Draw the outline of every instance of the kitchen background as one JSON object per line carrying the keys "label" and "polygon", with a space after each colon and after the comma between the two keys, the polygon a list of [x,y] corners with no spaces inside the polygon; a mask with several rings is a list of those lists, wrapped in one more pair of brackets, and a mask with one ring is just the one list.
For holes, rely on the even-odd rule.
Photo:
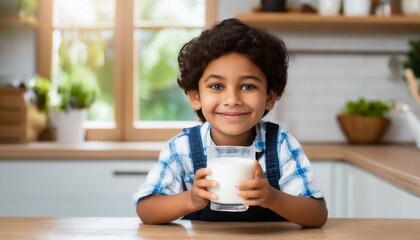
{"label": "kitchen background", "polygon": [[[391,31],[383,28],[363,30],[324,28],[297,28],[284,26],[280,29],[268,28],[284,40],[290,52],[289,81],[282,99],[278,103],[276,108],[266,117],[270,120],[281,123],[287,128],[302,142],[344,142],[345,138],[340,130],[335,117],[342,109],[346,101],[355,100],[361,97],[368,99],[399,100],[407,103],[417,115],[420,115],[420,107],[410,96],[402,76],[402,62],[408,49],[408,40],[420,38],[420,32],[398,31]],[[7,33],[3,33],[0,39],[0,74],[15,76],[17,80],[33,75],[36,71],[35,63],[36,43],[36,31],[30,28],[14,29]],[[404,119],[394,114],[390,114],[392,123],[382,141],[391,142],[413,142],[413,137]],[[241,0],[241,5],[234,1],[220,0],[218,6],[218,18],[223,19],[237,16],[241,13],[248,12],[260,2],[255,0]]]}
{"label": "kitchen background", "polygon": [[[405,101],[419,117],[420,107],[410,96],[402,76],[402,62],[407,51],[409,39],[420,39],[420,32],[406,29],[368,28],[335,28],[321,27],[317,28],[294,25],[268,28],[285,41],[290,53],[289,81],[284,94],[273,111],[266,118],[284,124],[301,143],[342,143],[346,141],[335,118],[347,101],[360,98]],[[82,149],[52,145],[53,152],[43,151],[43,144],[23,150],[15,145],[0,147],[6,157],[0,158],[0,216],[135,216],[132,196],[146,176],[147,172],[155,162],[155,157],[137,157],[138,153],[146,154],[151,149],[141,148],[135,143],[102,143],[83,144]],[[390,113],[392,123],[383,140],[394,143],[412,143],[407,146],[393,145],[375,145],[366,151],[349,148],[345,154],[354,158],[352,163],[338,154],[334,144],[320,147],[317,151],[310,151],[316,172],[316,185],[325,193],[330,217],[385,217],[416,218],[420,217],[419,197],[413,193],[418,185],[418,164],[410,161],[417,160],[418,153],[413,144],[413,137],[404,119]],[[33,75],[36,71],[36,31],[32,28],[17,28],[1,32],[0,38],[0,75],[12,75],[18,81]],[[243,0],[239,1],[218,0],[218,20],[237,16],[260,4],[258,0]],[[411,187],[410,191],[391,181],[401,176],[403,182]],[[12,152],[20,156],[7,156],[6,148],[13,148]],[[31,158],[25,151],[45,154]],[[355,165],[356,154],[363,160]],[[383,159],[390,162],[392,167],[383,163]],[[387,151],[391,157],[398,158],[389,160]]]}

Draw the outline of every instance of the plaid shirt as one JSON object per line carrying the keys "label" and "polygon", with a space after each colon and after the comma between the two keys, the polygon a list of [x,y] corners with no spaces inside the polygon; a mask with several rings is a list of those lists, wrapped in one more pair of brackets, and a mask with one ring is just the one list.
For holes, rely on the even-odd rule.
{"label": "plaid shirt", "polygon": [[[191,189],[194,177],[194,172],[189,145],[188,136],[183,132],[170,140],[162,150],[157,162],[148,173],[146,182],[142,184],[139,190],[134,197],[136,203],[142,198],[152,194],[170,195],[179,193]],[[296,196],[302,196],[318,198],[323,198],[323,193],[312,186],[314,173],[310,163],[301,146],[293,136],[280,126],[278,136],[277,142],[279,158],[280,173],[279,186],[281,191]],[[261,156],[258,160],[265,174],[266,174],[265,157],[264,150],[266,145],[265,140],[265,121],[260,121],[256,126],[256,136],[252,145],[258,152],[262,152]],[[200,127],[200,133],[202,138],[204,153],[206,156],[206,146],[214,144],[210,136],[210,124],[206,122]]]}

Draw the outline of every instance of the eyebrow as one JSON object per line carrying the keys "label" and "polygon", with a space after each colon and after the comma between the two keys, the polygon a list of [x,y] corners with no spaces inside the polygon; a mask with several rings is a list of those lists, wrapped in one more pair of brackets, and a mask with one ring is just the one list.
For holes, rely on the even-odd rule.
{"label": "eyebrow", "polygon": [[[249,79],[254,80],[260,82],[261,82],[261,79],[258,77],[254,75],[242,75],[244,76],[240,76],[240,80],[245,80]],[[220,80],[224,80],[224,77],[223,76],[214,74],[211,74],[205,78],[204,82],[207,82],[209,79],[214,78]]]}
{"label": "eyebrow", "polygon": [[204,81],[205,82],[209,81],[211,78],[215,78],[219,80],[223,80],[224,79],[221,75],[211,74],[205,78]]}
{"label": "eyebrow", "polygon": [[261,82],[261,79],[258,77],[254,75],[243,75],[245,76],[241,76],[240,79],[240,80],[244,80],[249,79],[254,80],[260,82]]}

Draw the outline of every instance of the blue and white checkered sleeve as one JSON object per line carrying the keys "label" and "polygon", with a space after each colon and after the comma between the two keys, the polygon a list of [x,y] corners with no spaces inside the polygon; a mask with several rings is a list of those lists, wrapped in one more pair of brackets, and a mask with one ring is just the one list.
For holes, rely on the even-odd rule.
{"label": "blue and white checkered sleeve", "polygon": [[313,168],[310,163],[301,146],[293,136],[286,132],[281,132],[279,137],[280,145],[279,155],[282,175],[279,181],[279,184],[281,191],[296,196],[302,196],[318,198],[323,198],[324,196],[322,192],[318,190],[313,186],[314,172]]}
{"label": "blue and white checkered sleeve", "polygon": [[182,183],[180,183],[179,178],[175,175],[179,172],[177,169],[176,162],[174,161],[174,157],[177,154],[171,146],[171,144],[167,144],[160,152],[159,159],[155,165],[151,168],[147,176],[146,180],[141,186],[138,192],[134,195],[134,199],[135,203],[145,197],[153,194],[168,195],[177,193],[182,191]]}

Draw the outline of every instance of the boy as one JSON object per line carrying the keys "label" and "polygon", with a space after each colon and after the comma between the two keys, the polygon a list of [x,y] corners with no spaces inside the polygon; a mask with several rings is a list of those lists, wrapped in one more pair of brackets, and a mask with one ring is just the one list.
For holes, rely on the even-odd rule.
{"label": "boy", "polygon": [[[306,227],[322,227],[327,219],[327,211],[322,193],[312,188],[313,173],[310,164],[299,143],[284,129],[275,124],[260,120],[274,107],[276,100],[280,99],[287,80],[288,55],[283,41],[265,31],[252,28],[235,19],[226,19],[183,46],[178,57],[180,72],[178,83],[188,96],[191,106],[196,112],[203,124],[184,131],[170,140],[160,154],[158,162],[150,171],[146,181],[136,195],[138,215],[145,224],[158,224],[167,223],[182,217],[186,219],[212,221],[276,221],[287,220]],[[245,212],[236,213],[211,211],[209,201],[219,197],[209,192],[207,188],[217,186],[217,182],[205,179],[211,170],[206,168],[206,145],[221,145],[253,146],[258,153],[254,162],[255,176],[252,180],[240,182],[237,187],[239,195],[245,199],[244,204],[251,207]]]}

